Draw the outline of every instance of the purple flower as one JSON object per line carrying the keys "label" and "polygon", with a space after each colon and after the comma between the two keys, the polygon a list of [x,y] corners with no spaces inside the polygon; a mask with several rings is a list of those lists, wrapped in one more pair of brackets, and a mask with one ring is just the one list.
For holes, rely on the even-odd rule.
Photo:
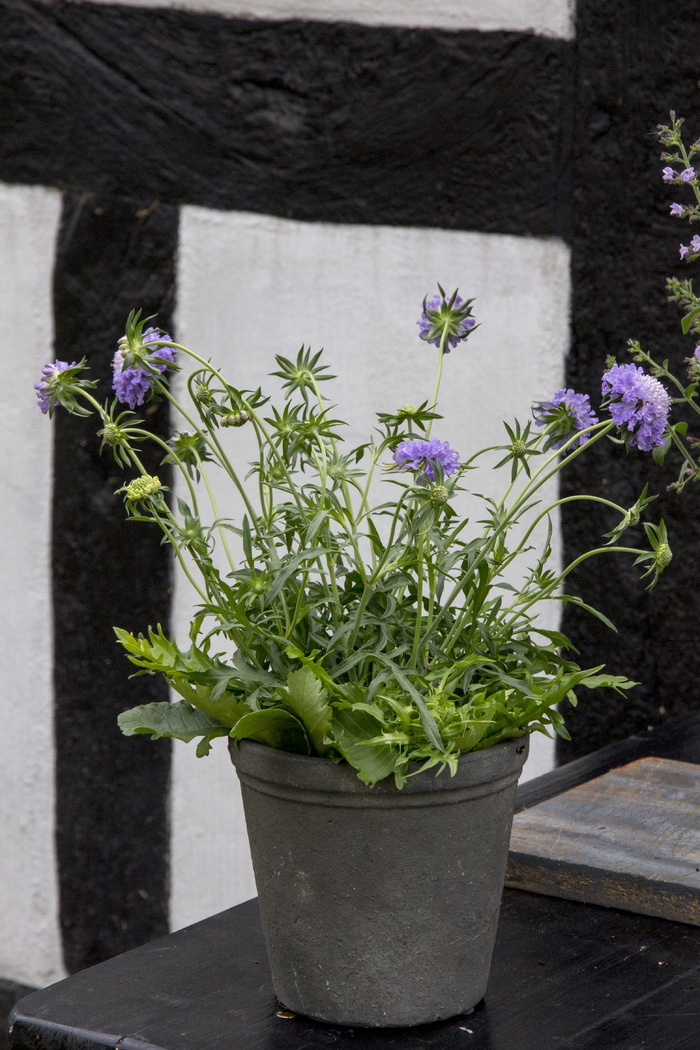
{"label": "purple flower", "polygon": [[662,172],[663,181],[669,183],[675,181],[676,174],[674,170],[670,167],[665,167]]}
{"label": "purple flower", "polygon": [[681,244],[679,247],[679,253],[681,260],[685,259],[691,250],[694,253],[700,253],[700,235],[695,234],[691,240],[689,246]]}
{"label": "purple flower", "polygon": [[[137,365],[123,368],[128,351],[125,339],[120,341],[120,346],[113,357],[113,387],[119,401],[127,405],[133,410],[142,404],[153,383],[154,372]],[[176,358],[175,350],[168,347],[160,347],[143,359],[154,369],[161,373],[165,372],[169,363],[174,363]],[[151,327],[140,336],[145,349],[161,341],[171,341],[169,335]]]}
{"label": "purple flower", "polygon": [[53,363],[47,363],[42,369],[42,377],[39,383],[34,384],[34,388],[37,392],[37,398],[38,404],[43,414],[47,414],[55,401],[54,397],[56,389],[58,376],[67,369],[76,367],[76,362],[69,363],[57,360]]}
{"label": "purple flower", "polygon": [[[465,340],[476,324],[475,318],[468,316],[464,316],[464,310],[459,311],[459,307],[464,307],[464,301],[459,295],[455,296],[451,307],[443,296],[436,295],[425,302],[421,317],[417,322],[420,338],[435,346],[440,347],[442,331],[435,332],[435,324],[443,320],[450,323],[450,332],[445,343],[444,352],[448,353],[461,341]],[[439,315],[439,319],[432,318],[428,315],[427,310]],[[431,332],[435,333],[433,338],[428,338]]]}
{"label": "purple flower", "polygon": [[670,214],[675,217],[680,217],[683,215],[684,209],[683,205],[676,203],[672,203],[670,206]]}
{"label": "purple flower", "polygon": [[[542,402],[533,406],[533,415],[537,426],[547,426],[553,423],[557,424],[552,431],[552,436],[555,440],[550,444],[553,449],[560,448],[572,435],[584,430],[598,422],[598,418],[591,407],[589,396],[577,393],[571,389],[559,389],[550,402]],[[573,447],[580,446],[586,442],[588,436],[582,433]]]}
{"label": "purple flower", "polygon": [[445,476],[451,476],[459,467],[459,454],[450,447],[449,443],[436,440],[410,439],[401,442],[394,453],[393,459],[397,466],[403,470],[408,469],[421,472],[417,480],[419,484],[426,481],[435,482],[434,466],[439,463]]}
{"label": "purple flower", "polygon": [[662,384],[655,378],[646,374],[643,369],[633,364],[614,366],[602,376],[602,395],[610,397],[609,410],[614,423],[632,433],[630,444],[644,451],[650,451],[654,445],[662,445],[671,403],[671,399]]}
{"label": "purple flower", "polygon": [[692,180],[695,176],[695,169],[692,167],[690,167],[685,169],[680,173],[680,177],[684,182],[688,182]]}
{"label": "purple flower", "polygon": [[700,344],[698,344],[695,349],[694,352],[694,356],[699,363],[700,361]]}

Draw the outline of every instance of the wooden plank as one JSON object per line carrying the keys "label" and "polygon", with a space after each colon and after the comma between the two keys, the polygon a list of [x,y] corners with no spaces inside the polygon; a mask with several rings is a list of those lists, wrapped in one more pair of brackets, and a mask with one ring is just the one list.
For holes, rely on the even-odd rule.
{"label": "wooden plank", "polygon": [[700,925],[700,767],[693,764],[648,756],[614,770],[515,815],[505,884],[511,887]]}

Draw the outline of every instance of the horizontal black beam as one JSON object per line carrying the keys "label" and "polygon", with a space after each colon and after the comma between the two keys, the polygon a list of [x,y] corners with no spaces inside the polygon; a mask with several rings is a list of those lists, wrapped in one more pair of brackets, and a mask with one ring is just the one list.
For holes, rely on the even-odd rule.
{"label": "horizontal black beam", "polygon": [[520,33],[391,28],[303,21],[267,22],[172,10],[146,10],[101,4],[0,0],[0,113],[0,180],[117,193],[222,209],[248,210],[312,221],[430,226],[502,233],[567,236],[570,42]]}

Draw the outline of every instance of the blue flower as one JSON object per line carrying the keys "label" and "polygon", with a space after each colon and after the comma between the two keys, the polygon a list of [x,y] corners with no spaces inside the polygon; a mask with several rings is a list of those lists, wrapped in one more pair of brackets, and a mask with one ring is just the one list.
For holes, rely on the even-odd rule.
{"label": "blue flower", "polygon": [[418,321],[420,338],[433,345],[439,347],[446,329],[448,333],[444,346],[444,353],[448,353],[461,341],[465,340],[476,325],[476,320],[470,315],[472,299],[466,302],[455,292],[448,301],[440,287],[440,295],[435,295],[429,300],[424,300],[422,314]]}
{"label": "blue flower", "polygon": [[37,400],[42,413],[47,414],[56,403],[60,374],[72,368],[77,368],[76,362],[69,363],[57,360],[52,363],[48,363],[42,368],[41,381],[33,386],[37,393]]}
{"label": "blue flower", "polygon": [[649,451],[655,446],[663,444],[671,400],[663,385],[655,378],[646,374],[643,369],[633,364],[614,366],[602,376],[602,395],[609,397],[609,410],[614,423],[632,434],[630,444],[644,451]]}
{"label": "blue flower", "polygon": [[405,470],[409,469],[420,473],[417,479],[418,483],[435,482],[435,466],[439,463],[443,475],[450,476],[459,468],[459,454],[450,447],[449,443],[437,440],[411,439],[401,442],[394,453],[393,459],[399,469]]}
{"label": "blue flower", "polygon": [[[148,367],[144,368],[140,364],[124,368],[125,359],[129,349],[124,337],[113,359],[113,388],[120,402],[128,405],[132,410],[141,405],[152,386],[156,373],[164,373],[169,364],[174,364],[176,357],[175,349],[162,347],[142,357]],[[141,337],[142,347],[147,349],[161,341],[171,341],[169,335],[151,327],[146,330]]]}
{"label": "blue flower", "polygon": [[[591,407],[589,396],[577,393],[571,389],[560,389],[554,395],[551,401],[538,403],[533,408],[533,416],[537,426],[548,426],[555,423],[550,436],[550,448],[558,449],[575,434],[588,428],[598,422],[598,418]],[[582,433],[573,446],[580,446],[586,442],[588,436]]]}

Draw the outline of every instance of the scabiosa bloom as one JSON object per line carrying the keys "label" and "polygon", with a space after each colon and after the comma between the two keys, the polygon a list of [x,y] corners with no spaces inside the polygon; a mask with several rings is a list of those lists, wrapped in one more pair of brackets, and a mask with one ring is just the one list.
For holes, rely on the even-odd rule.
{"label": "scabiosa bloom", "polygon": [[663,444],[671,399],[662,384],[655,378],[646,374],[641,367],[632,364],[612,366],[602,377],[602,393],[610,398],[609,408],[614,424],[632,433],[630,444],[644,451],[650,451],[654,446]]}
{"label": "scabiosa bloom", "polygon": [[62,372],[76,367],[76,362],[69,363],[57,360],[52,363],[48,363],[42,368],[41,381],[33,386],[37,393],[38,404],[43,414],[47,414],[51,408],[56,402],[55,397],[58,378]]}
{"label": "scabiosa bloom", "polygon": [[670,214],[675,217],[681,217],[684,212],[684,206],[679,203],[672,203],[670,206]]}
{"label": "scabiosa bloom", "polygon": [[[154,372],[137,365],[124,368],[124,363],[129,349],[125,337],[120,340],[119,348],[113,357],[113,387],[119,401],[126,404],[133,410],[142,404],[153,383]],[[165,372],[168,365],[175,362],[176,356],[174,349],[167,347],[161,347],[144,358],[150,367],[161,373]],[[141,340],[145,348],[160,341],[171,341],[169,335],[151,327],[142,333]]]}
{"label": "scabiosa bloom", "polygon": [[[539,403],[532,407],[536,425],[544,427],[553,423],[551,448],[558,449],[575,434],[586,429],[599,421],[591,407],[589,396],[577,393],[571,389],[559,389],[554,395],[551,401]],[[583,445],[587,439],[587,434],[581,434],[573,447]]]}
{"label": "scabiosa bloom", "polygon": [[439,348],[444,328],[448,326],[449,332],[444,348],[444,353],[448,353],[461,341],[465,340],[476,324],[476,319],[468,315],[471,301],[466,302],[456,293],[449,301],[442,295],[436,295],[425,301],[422,314],[418,321],[420,338]]}
{"label": "scabiosa bloom", "polygon": [[393,459],[399,469],[419,471],[418,483],[435,482],[435,465],[439,463],[445,476],[451,476],[459,467],[459,454],[446,442],[442,442],[438,440],[410,439],[401,442],[394,453]]}

